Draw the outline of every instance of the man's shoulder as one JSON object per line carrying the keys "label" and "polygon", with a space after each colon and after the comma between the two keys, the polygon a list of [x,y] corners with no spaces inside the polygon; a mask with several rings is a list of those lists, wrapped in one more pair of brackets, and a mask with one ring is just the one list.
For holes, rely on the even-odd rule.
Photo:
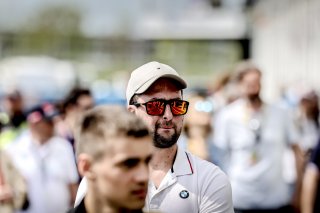
{"label": "man's shoulder", "polygon": [[191,163],[195,174],[199,177],[204,179],[209,179],[216,178],[227,181],[228,183],[228,179],[225,173],[216,165],[206,160],[200,158],[188,152],[187,154],[190,156]]}
{"label": "man's shoulder", "polygon": [[69,149],[69,147],[72,148],[71,144],[64,138],[63,138],[59,136],[54,136],[50,138],[50,143],[53,144],[51,145],[55,147],[64,148],[68,147]]}
{"label": "man's shoulder", "polygon": [[194,184],[195,188],[194,189],[202,199],[199,207],[202,212],[232,212],[233,207],[232,204],[232,194],[231,185],[229,180],[226,174],[217,166],[212,163],[205,160],[199,158],[189,153],[190,158],[194,169],[194,174],[192,175],[194,179]]}
{"label": "man's shoulder", "polygon": [[62,152],[64,156],[69,156],[67,157],[73,156],[73,149],[71,144],[65,139],[59,136],[54,136],[48,141],[48,145],[49,149],[53,151],[53,152],[59,154],[60,156]]}
{"label": "man's shoulder", "polygon": [[240,113],[243,111],[244,107],[243,107],[245,104],[244,100],[240,99],[239,99],[227,105],[221,109],[217,112],[216,117],[218,116],[221,119],[228,119],[229,117],[231,118]]}
{"label": "man's shoulder", "polygon": [[223,108],[227,111],[230,110],[235,110],[242,109],[244,105],[245,107],[246,103],[243,99],[240,98],[230,103]]}

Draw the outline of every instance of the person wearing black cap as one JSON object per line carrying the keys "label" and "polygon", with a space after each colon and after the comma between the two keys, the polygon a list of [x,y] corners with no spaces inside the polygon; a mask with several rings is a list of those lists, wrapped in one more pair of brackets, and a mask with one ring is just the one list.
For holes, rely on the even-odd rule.
{"label": "person wearing black cap", "polygon": [[29,207],[26,212],[35,213],[53,213],[66,211],[70,206],[74,199],[77,186],[78,178],[71,145],[65,139],[54,136],[54,131],[53,120],[54,114],[47,110],[45,106],[41,105],[30,110],[27,115],[28,131],[21,136],[15,143],[7,148],[12,157],[17,167],[27,181],[28,185],[28,196],[30,203]]}

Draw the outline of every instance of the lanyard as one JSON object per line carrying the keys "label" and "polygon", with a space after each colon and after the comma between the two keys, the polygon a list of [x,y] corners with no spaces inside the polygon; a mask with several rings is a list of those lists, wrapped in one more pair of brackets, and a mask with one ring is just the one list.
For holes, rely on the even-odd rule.
{"label": "lanyard", "polygon": [[252,111],[248,105],[245,106],[244,115],[244,121],[248,128],[254,135],[254,144],[255,146],[259,144],[261,142],[261,138],[263,123],[265,120],[265,108],[263,104],[258,111]]}

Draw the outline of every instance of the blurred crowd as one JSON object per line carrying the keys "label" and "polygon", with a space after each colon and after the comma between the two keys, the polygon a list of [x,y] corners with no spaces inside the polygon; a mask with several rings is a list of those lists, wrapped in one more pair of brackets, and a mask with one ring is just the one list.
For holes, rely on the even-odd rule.
{"label": "blurred crowd", "polygon": [[[179,139],[179,146],[183,147],[199,157],[215,163],[229,176],[232,186],[234,207],[238,210],[252,208],[272,208],[286,204],[294,206],[297,212],[320,212],[320,209],[308,210],[309,206],[316,206],[315,196],[318,182],[319,172],[315,167],[319,143],[319,98],[317,92],[312,88],[284,89],[282,99],[274,103],[266,103],[261,96],[263,71],[249,61],[245,61],[238,64],[231,73],[226,73],[209,88],[193,88],[186,92],[184,99],[190,102],[189,110],[185,118],[183,135]],[[29,109],[24,108],[24,98],[21,91],[10,91],[1,99],[0,124],[1,131],[0,140],[0,213],[20,211],[34,213],[49,213],[64,212],[73,205],[80,178],[76,168],[74,132],[76,128],[76,122],[83,112],[95,106],[95,101],[89,89],[75,88],[62,100],[56,103],[44,102]]]}
{"label": "blurred crowd", "polygon": [[[72,206],[75,198],[80,178],[77,171],[74,146],[75,146],[73,134],[78,117],[86,110],[94,107],[94,100],[89,89],[76,88],[70,92],[63,101],[56,103],[41,103],[28,109],[24,109],[24,102],[23,97],[19,91],[13,91],[7,94],[2,100],[2,104],[0,146],[2,151],[0,155],[1,163],[10,163],[7,167],[13,167],[16,169],[7,171],[4,166],[0,166],[0,212],[15,212],[15,210],[23,210],[23,212],[38,213],[53,212],[51,213],[65,212]],[[15,202],[18,198],[20,203]],[[12,175],[16,178],[11,179]]]}

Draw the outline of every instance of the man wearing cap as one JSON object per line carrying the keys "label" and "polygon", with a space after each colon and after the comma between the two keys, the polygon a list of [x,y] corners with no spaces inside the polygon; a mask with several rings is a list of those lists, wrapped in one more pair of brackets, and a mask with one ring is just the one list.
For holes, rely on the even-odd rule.
{"label": "man wearing cap", "polygon": [[[153,137],[153,143],[156,150],[150,165],[150,178],[145,206],[145,211],[176,212],[221,212],[228,213],[233,212],[231,188],[228,180],[225,174],[216,166],[204,160],[200,159],[178,147],[177,142],[182,129],[184,116],[187,112],[189,103],[183,100],[182,90],[187,87],[186,83],[172,67],[158,62],[150,62],[138,68],[132,72],[127,87],[126,95],[127,101],[127,107],[130,112],[134,113],[144,120],[148,127]],[[85,191],[83,185],[79,190]],[[84,195],[79,195],[79,199]]]}
{"label": "man wearing cap", "polygon": [[26,180],[28,185],[28,197],[30,204],[27,210],[23,212],[30,213],[49,213],[64,212],[69,209],[74,200],[75,194],[77,187],[78,177],[73,155],[72,147],[65,139],[54,136],[53,117],[55,115],[47,111],[43,105],[31,109],[28,114],[27,119],[28,131],[21,136],[7,149],[11,155],[16,166]]}

